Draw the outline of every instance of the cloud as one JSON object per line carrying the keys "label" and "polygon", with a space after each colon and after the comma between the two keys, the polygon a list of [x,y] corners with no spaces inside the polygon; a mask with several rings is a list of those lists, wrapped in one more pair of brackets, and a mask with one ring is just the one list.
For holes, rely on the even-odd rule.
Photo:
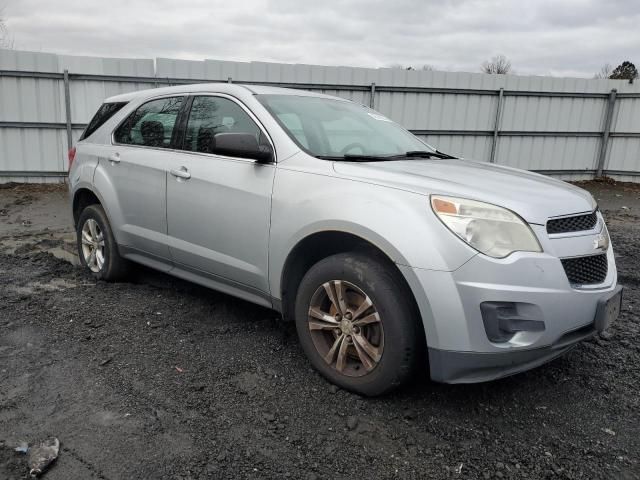
{"label": "cloud", "polygon": [[590,77],[605,63],[617,64],[626,59],[639,63],[640,41],[640,4],[635,0],[568,0],[564,1],[542,0],[521,2],[492,0],[454,0],[434,1],[412,0],[333,0],[311,1],[289,0],[188,0],[181,2],[165,0],[113,0],[106,2],[75,0],[54,3],[49,0],[6,0],[5,15],[17,48],[70,54],[146,58],[161,57],[195,59],[209,58],[248,61],[268,61],[378,67],[399,64],[419,67],[426,64],[445,70],[477,71],[483,61],[499,53],[509,56],[516,71],[523,74],[547,74]]}

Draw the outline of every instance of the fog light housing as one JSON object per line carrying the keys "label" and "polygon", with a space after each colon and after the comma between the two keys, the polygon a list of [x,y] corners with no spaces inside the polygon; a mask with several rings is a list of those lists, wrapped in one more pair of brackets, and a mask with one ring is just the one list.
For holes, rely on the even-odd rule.
{"label": "fog light housing", "polygon": [[495,343],[502,343],[507,342],[513,338],[518,332],[539,332],[545,330],[545,326],[542,313],[539,307],[532,304],[516,302],[484,302],[480,304],[485,331],[489,340]]}

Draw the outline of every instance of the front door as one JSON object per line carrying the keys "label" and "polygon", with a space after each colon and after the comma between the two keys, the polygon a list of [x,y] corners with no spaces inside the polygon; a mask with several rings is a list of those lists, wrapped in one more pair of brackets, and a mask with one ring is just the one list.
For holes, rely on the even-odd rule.
{"label": "front door", "polygon": [[225,156],[216,153],[215,135],[219,133],[253,133],[259,142],[265,139],[264,134],[247,110],[233,99],[225,96],[203,95],[194,98],[186,125],[182,147],[184,153],[176,153],[171,159],[167,174],[167,220],[171,254],[177,267],[208,275],[223,283],[242,288],[268,293],[268,250],[272,188],[276,164],[262,164],[250,159]]}

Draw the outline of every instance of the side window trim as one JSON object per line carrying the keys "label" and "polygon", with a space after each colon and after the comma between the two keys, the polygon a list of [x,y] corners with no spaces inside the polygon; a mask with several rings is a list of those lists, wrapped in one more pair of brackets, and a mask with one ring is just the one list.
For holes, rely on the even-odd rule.
{"label": "side window trim", "polygon": [[231,101],[237,105],[245,112],[265,137],[273,150],[274,159],[274,163],[277,163],[277,152],[273,141],[269,133],[257,116],[241,101],[235,97],[224,93],[210,92],[198,92],[189,94],[187,102],[189,108],[180,113],[185,113],[184,124],[177,125],[181,130],[180,140],[177,149],[184,153],[199,155],[209,156],[255,163],[254,160],[241,157],[236,157],[214,153],[209,153],[193,151],[184,149],[184,142],[186,135],[187,126],[193,102],[196,97],[214,97],[223,98]]}
{"label": "side window trim", "polygon": [[[141,148],[146,148],[162,150],[172,150],[173,146],[172,144],[178,121],[182,112],[182,108],[185,104],[189,97],[189,93],[178,93],[161,95],[154,97],[150,97],[145,99],[139,104],[116,125],[111,132],[111,144],[114,146],[134,147]],[[155,147],[142,145],[122,143],[116,141],[115,136],[116,131],[124,124],[129,121],[141,107],[151,102],[168,98],[184,98],[185,100],[182,104],[181,109],[176,119],[173,129],[171,142],[168,148],[162,147]]]}
{"label": "side window trim", "polygon": [[192,104],[195,97],[192,95],[187,95],[178,114],[174,127],[171,142],[169,148],[173,150],[183,150],[184,142],[187,126]]}

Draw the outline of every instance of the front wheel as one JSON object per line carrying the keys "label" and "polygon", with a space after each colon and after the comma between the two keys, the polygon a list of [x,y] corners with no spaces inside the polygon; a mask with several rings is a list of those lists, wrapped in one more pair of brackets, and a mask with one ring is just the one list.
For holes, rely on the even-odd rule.
{"label": "front wheel", "polygon": [[307,272],[300,285],[296,301],[296,326],[301,345],[315,368],[330,381],[345,389],[370,396],[382,394],[401,385],[411,377],[419,357],[421,342],[420,323],[415,312],[412,300],[406,286],[393,267],[373,257],[356,253],[345,253],[331,256],[320,261]]}
{"label": "front wheel", "polygon": [[77,226],[77,240],[79,257],[82,265],[88,268],[94,277],[101,280],[113,281],[123,278],[128,271],[128,262],[120,256],[115,239],[106,215],[101,205],[94,204],[87,207],[81,213]]}

